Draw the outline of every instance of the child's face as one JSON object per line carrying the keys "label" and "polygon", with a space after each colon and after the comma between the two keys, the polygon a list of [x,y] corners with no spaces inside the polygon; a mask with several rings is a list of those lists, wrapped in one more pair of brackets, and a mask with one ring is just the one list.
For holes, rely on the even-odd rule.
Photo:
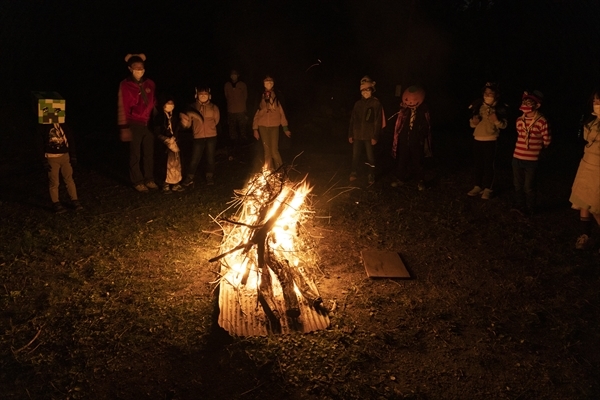
{"label": "child's face", "polygon": [[367,99],[371,97],[372,97],[372,91],[368,89],[365,89],[361,91],[361,94],[363,98]]}
{"label": "child's face", "polygon": [[593,99],[593,105],[600,105],[600,97],[597,96],[599,95],[595,95]]}
{"label": "child's face", "polygon": [[269,91],[273,88],[274,84],[275,83],[271,80],[265,80],[264,83],[264,88],[268,91]]}
{"label": "child's face", "polygon": [[483,94],[484,101],[488,104],[493,104],[495,101],[497,97],[496,91],[495,93],[491,88],[486,88]]}

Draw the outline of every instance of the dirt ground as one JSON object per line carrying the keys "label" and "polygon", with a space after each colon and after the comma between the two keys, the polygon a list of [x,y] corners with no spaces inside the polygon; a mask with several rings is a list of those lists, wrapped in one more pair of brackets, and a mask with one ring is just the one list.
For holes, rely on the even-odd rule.
{"label": "dirt ground", "polygon": [[[225,153],[219,153],[215,186],[209,187],[202,182],[180,194],[136,193],[127,183],[125,147],[110,136],[91,131],[81,134],[82,151],[75,178],[85,211],[55,215],[50,212],[46,178],[29,141],[23,141],[23,126],[3,122],[3,134],[8,145],[1,150],[0,233],[0,386],[5,399],[564,399],[594,399],[600,397],[600,294],[600,257],[597,246],[589,251],[575,251],[574,242],[578,235],[577,214],[569,208],[568,197],[581,148],[564,142],[544,160],[540,174],[540,212],[529,219],[511,212],[510,142],[504,143],[498,166],[499,187],[490,201],[465,196],[470,187],[468,133],[435,131],[437,150],[427,191],[418,191],[415,182],[391,189],[383,147],[379,153],[382,161],[376,184],[367,187],[364,175],[352,187],[348,181],[350,149],[343,137],[321,129],[318,119],[297,129],[292,147],[283,152],[287,162],[299,153],[290,176],[294,180],[308,173],[314,217],[307,228],[318,238],[318,287],[331,315],[331,328],[313,333],[260,337],[232,337],[216,325],[216,265],[207,261],[217,253],[221,233],[212,218],[225,208],[235,188],[242,187],[254,165],[252,146],[241,160],[229,161]],[[366,248],[399,252],[412,275],[412,280],[368,279],[359,253]]]}

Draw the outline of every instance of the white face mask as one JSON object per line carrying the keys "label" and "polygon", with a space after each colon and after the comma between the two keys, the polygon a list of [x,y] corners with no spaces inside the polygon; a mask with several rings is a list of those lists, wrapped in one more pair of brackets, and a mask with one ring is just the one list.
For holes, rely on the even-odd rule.
{"label": "white face mask", "polygon": [[368,90],[363,90],[362,92],[361,90],[361,95],[366,99],[373,97],[372,96],[372,91]]}
{"label": "white face mask", "polygon": [[199,100],[201,103],[205,103],[209,100],[209,96],[205,94],[200,94],[199,96]]}
{"label": "white face mask", "polygon": [[600,116],[600,104],[593,104],[593,114],[599,116]]}
{"label": "white face mask", "polygon": [[495,100],[494,96],[484,96],[483,98],[485,103],[488,105],[492,105],[493,104]]}
{"label": "white face mask", "polygon": [[133,77],[137,80],[139,80],[143,77],[145,70],[133,70],[132,73]]}
{"label": "white face mask", "polygon": [[269,91],[273,88],[274,84],[273,81],[265,81],[264,84],[265,89]]}
{"label": "white face mask", "polygon": [[165,112],[169,113],[173,111],[174,107],[174,104],[170,103],[166,103],[164,106],[164,108]]}

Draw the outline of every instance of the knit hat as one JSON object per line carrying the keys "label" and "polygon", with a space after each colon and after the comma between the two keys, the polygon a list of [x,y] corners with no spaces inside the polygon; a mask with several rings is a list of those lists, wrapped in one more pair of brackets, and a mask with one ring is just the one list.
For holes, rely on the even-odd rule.
{"label": "knit hat", "polygon": [[125,57],[125,61],[129,67],[130,66],[134,63],[139,62],[145,63],[146,59],[146,58],[145,54],[141,53],[139,54],[127,54]]}
{"label": "knit hat", "polygon": [[372,80],[369,76],[365,76],[361,79],[360,84],[360,91],[366,90],[370,90],[375,93],[375,88],[376,82]]}
{"label": "knit hat", "polygon": [[529,99],[530,99],[541,105],[544,99],[544,96],[541,91],[535,90],[531,92],[531,93],[526,91],[523,93],[522,100]]}

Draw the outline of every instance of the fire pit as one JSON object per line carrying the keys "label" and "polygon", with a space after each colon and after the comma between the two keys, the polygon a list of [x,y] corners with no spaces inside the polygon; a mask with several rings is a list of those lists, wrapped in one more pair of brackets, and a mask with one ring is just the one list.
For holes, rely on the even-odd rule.
{"label": "fire pit", "polygon": [[216,219],[224,233],[220,248],[220,255],[212,258],[211,262],[220,262],[219,293],[219,325],[231,334],[239,336],[266,335],[275,333],[308,332],[327,328],[329,324],[328,310],[324,307],[314,279],[318,270],[317,255],[314,242],[304,226],[313,214],[306,202],[310,189],[305,178],[299,182],[291,182],[283,169],[273,172],[264,171],[253,176],[243,190],[236,191],[236,195],[226,211],[235,209],[233,217],[228,218],[220,217]]}

